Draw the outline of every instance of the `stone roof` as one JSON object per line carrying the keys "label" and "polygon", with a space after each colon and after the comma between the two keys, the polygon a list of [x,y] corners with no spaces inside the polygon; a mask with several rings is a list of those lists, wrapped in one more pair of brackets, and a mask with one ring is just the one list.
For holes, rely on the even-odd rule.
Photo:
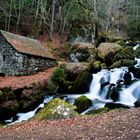
{"label": "stone roof", "polygon": [[55,59],[52,55],[48,50],[48,49],[43,46],[40,42],[34,39],[32,39],[22,36],[18,35],[8,32],[0,30],[0,31],[5,38],[11,45],[14,48],[19,52],[21,53],[28,54],[36,56],[44,57],[46,58]]}

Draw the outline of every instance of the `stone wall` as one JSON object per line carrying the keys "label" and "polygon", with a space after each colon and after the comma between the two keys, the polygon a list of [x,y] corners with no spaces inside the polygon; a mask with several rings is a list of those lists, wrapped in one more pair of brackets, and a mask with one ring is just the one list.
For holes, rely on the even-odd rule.
{"label": "stone wall", "polygon": [[8,43],[4,37],[0,34],[0,74],[3,75],[27,75],[35,73],[35,72],[45,70],[55,65],[56,64],[55,60],[47,58],[46,58],[35,56],[24,54],[18,52]]}

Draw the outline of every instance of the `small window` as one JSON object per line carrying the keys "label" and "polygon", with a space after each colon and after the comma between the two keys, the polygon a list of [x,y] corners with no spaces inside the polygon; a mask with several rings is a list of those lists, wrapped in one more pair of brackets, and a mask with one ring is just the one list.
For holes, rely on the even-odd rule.
{"label": "small window", "polygon": [[5,55],[3,55],[3,61],[5,61]]}

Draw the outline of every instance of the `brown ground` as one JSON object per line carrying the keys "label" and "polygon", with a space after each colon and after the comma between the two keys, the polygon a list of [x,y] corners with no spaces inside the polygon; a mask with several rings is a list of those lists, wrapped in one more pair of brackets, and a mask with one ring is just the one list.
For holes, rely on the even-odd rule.
{"label": "brown ground", "polygon": [[16,76],[12,76],[0,77],[0,88],[6,87],[5,86],[13,88],[11,89],[16,89],[22,87],[27,86],[32,83],[40,83],[47,82],[50,77],[52,74],[54,68],[51,68],[43,72],[40,72],[36,74],[29,76],[19,76],[21,77]]}
{"label": "brown ground", "polygon": [[86,117],[80,118],[76,118],[63,120],[51,121],[49,120],[45,121],[41,121],[33,120],[23,123],[11,126],[4,128],[0,128],[0,140],[140,140],[140,108],[136,108],[138,109],[124,110],[115,110],[104,114]]}

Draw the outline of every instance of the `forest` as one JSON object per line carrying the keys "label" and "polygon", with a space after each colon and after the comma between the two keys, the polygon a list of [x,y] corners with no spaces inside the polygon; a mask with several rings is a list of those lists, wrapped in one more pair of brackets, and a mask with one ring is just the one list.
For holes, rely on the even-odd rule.
{"label": "forest", "polygon": [[79,36],[84,38],[84,39],[89,41],[89,37],[92,42],[94,38],[98,38],[98,34],[110,36],[115,36],[133,39],[139,39],[140,35],[140,0],[0,0],[0,29],[13,32],[34,38],[35,38],[39,35],[43,35],[46,32],[50,39],[52,39],[54,34],[58,32],[62,40],[64,36],[71,40]]}

